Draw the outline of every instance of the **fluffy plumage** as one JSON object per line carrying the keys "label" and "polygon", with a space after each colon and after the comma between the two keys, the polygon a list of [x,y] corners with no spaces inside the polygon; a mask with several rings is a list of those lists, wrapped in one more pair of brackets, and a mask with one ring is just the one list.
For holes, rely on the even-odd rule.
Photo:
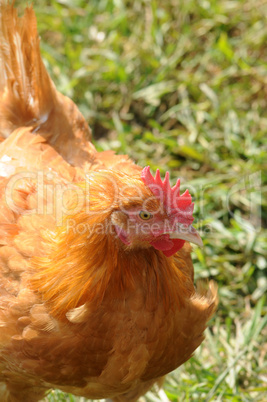
{"label": "fluffy plumage", "polygon": [[[216,309],[217,293],[215,284],[211,282],[205,286],[200,283],[196,290],[193,283],[193,268],[190,256],[191,249],[184,236],[178,251],[169,252],[166,248],[170,242],[177,244],[178,239],[163,231],[161,223],[174,218],[165,209],[160,200],[142,180],[141,169],[125,156],[117,156],[110,152],[97,153],[90,141],[91,133],[84,119],[72,101],[57,92],[43,65],[40,55],[35,16],[32,8],[27,8],[23,17],[19,19],[12,5],[1,6],[0,25],[0,135],[2,139],[0,149],[0,401],[23,401],[32,402],[40,400],[48,389],[55,388],[90,398],[111,398],[118,401],[134,401],[165,375],[186,361],[203,340],[203,333],[208,321]],[[145,224],[141,219],[149,219],[147,234],[136,234],[137,227],[143,230]],[[144,215],[140,214],[145,203],[147,210]],[[158,225],[158,233],[152,227],[152,222]]]}

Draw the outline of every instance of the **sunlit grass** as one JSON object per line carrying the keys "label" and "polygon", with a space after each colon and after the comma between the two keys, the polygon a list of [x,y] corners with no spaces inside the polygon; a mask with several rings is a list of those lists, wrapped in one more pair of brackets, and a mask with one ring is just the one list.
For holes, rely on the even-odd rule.
{"label": "sunlit grass", "polygon": [[[91,0],[87,2],[80,0],[38,1],[34,6],[37,16],[43,56],[58,89],[76,102],[93,129],[97,150],[112,149],[119,153],[126,153],[143,167],[148,164],[154,169],[159,167],[162,173],[169,169],[172,179],[181,177],[183,185],[189,186],[196,203],[196,225],[202,232],[204,249],[195,249],[194,255],[196,278],[213,278],[219,283],[220,303],[216,317],[210,324],[206,340],[190,361],[167,377],[164,390],[171,401],[267,401],[266,332],[266,307],[263,303],[263,296],[267,289],[266,268],[266,232],[263,228],[266,218],[264,214],[266,181],[267,87],[266,26],[267,4],[265,0],[215,1],[144,0],[128,2],[121,0]],[[49,401],[80,401],[84,400],[55,391],[48,396]],[[146,399],[159,401],[157,393],[149,392]]]}

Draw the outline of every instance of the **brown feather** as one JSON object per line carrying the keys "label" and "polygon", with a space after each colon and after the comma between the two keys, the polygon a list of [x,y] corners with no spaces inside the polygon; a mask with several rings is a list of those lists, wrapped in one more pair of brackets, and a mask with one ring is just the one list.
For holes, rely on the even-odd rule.
{"label": "brown feather", "polygon": [[147,206],[153,210],[159,208],[159,202],[141,180],[140,169],[126,156],[119,156],[110,151],[97,153],[90,141],[91,133],[82,115],[72,101],[57,92],[41,60],[35,15],[31,7],[26,8],[24,16],[19,19],[13,5],[2,5],[0,20],[0,274],[0,400],[4,402],[27,401],[32,402],[40,400],[51,387],[89,398],[112,398],[116,401],[134,401],[165,375],[187,360],[202,341],[205,328],[217,305],[217,289],[213,282],[206,284],[200,283],[194,288],[193,280],[194,272],[188,243],[172,257],[165,257],[163,253],[145,245],[138,238],[133,247],[124,245],[116,235],[114,224],[124,223],[125,215],[121,211],[140,206],[149,199]]}

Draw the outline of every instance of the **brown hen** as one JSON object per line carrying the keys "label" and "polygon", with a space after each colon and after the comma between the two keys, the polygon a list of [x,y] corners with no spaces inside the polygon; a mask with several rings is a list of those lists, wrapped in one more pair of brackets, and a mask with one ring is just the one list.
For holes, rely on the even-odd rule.
{"label": "brown hen", "polygon": [[216,308],[217,300],[216,287],[212,281],[205,287],[202,283],[195,290],[189,241],[202,245],[200,237],[192,226],[193,205],[188,191],[180,196],[179,182],[171,189],[167,175],[162,183],[158,173],[153,178],[148,167],[141,169],[125,156],[117,156],[110,152],[98,153],[90,141],[91,133],[82,115],[71,100],[57,92],[41,60],[35,15],[32,8],[27,8],[23,17],[19,19],[12,5],[1,5],[0,29],[0,135],[2,139],[0,147],[0,401],[34,401],[42,399],[48,390],[54,388],[89,398],[111,398],[118,401],[134,401],[166,374],[188,360],[202,341],[205,328]]}

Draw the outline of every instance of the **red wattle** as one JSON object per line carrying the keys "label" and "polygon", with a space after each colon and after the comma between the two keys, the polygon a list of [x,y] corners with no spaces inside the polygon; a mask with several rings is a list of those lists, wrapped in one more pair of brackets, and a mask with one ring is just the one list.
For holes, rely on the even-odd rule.
{"label": "red wattle", "polygon": [[184,246],[185,240],[179,239],[172,239],[171,242],[173,243],[173,247],[171,249],[167,250],[163,250],[164,255],[168,257],[172,256],[174,254]]}
{"label": "red wattle", "polygon": [[173,247],[173,243],[172,242],[169,238],[169,235],[164,235],[151,242],[151,244],[155,249],[163,251],[164,250],[168,250],[172,248]]}
{"label": "red wattle", "polygon": [[164,253],[165,256],[169,257],[176,253],[178,250],[182,248],[185,242],[184,240],[178,239],[171,239],[170,240],[169,235],[164,235],[150,243],[155,249],[160,250]]}

